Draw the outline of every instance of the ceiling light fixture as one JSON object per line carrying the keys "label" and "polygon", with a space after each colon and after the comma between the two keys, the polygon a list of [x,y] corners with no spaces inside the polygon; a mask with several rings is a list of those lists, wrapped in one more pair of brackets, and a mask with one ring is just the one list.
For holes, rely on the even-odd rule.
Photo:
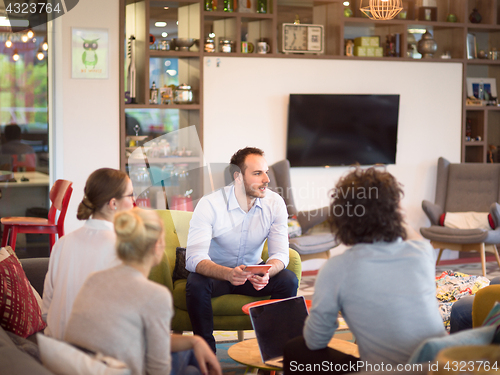
{"label": "ceiling light fixture", "polygon": [[[403,9],[402,4],[402,0],[361,0],[360,5],[360,10],[367,16],[371,19],[376,20],[388,20],[392,19]],[[366,7],[366,2],[368,4]],[[362,5],[365,4],[365,6]]]}
{"label": "ceiling light fixture", "polygon": [[166,37],[168,36],[168,33],[166,32],[162,32],[161,36],[165,38]]}
{"label": "ceiling light fixture", "polygon": [[167,26],[167,22],[161,21],[157,21],[156,23],[155,21],[155,26],[158,27],[163,27]]}

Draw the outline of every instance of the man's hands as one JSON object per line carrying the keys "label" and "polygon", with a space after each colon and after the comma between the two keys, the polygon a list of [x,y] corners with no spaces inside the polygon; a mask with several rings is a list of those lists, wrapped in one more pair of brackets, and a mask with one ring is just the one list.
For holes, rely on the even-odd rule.
{"label": "man's hands", "polygon": [[268,284],[269,280],[269,273],[267,272],[262,276],[260,276],[255,274],[249,277],[248,279],[252,284],[256,290],[260,290],[262,289]]}
{"label": "man's hands", "polygon": [[262,275],[264,276],[259,276],[250,272],[244,271],[245,265],[240,265],[230,270],[227,276],[227,280],[232,284],[236,286],[242,285],[248,280],[250,281],[256,290],[260,290],[264,288],[268,284],[269,280],[269,273],[267,272]]}
{"label": "man's hands", "polygon": [[244,271],[245,265],[241,265],[229,270],[227,277],[227,280],[232,284],[236,286],[243,285],[246,281],[252,274],[249,272]]}

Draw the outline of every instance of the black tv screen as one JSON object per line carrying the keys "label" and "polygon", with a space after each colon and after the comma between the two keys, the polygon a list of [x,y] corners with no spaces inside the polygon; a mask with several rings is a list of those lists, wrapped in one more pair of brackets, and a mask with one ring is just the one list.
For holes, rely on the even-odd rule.
{"label": "black tv screen", "polygon": [[399,95],[290,94],[288,118],[287,145],[287,157],[292,167],[329,166],[339,166],[357,164],[361,165],[386,164],[395,164],[397,143],[399,104]]}

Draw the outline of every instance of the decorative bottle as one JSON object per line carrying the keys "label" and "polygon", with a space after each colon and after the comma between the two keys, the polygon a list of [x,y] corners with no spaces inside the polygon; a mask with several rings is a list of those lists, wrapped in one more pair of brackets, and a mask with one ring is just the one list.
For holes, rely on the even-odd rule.
{"label": "decorative bottle", "polygon": [[267,13],[267,0],[257,0],[257,13],[261,13],[263,14]]}
{"label": "decorative bottle", "polygon": [[213,1],[211,0],[205,0],[204,3],[204,7],[205,11],[213,11]]}
{"label": "decorative bottle", "polygon": [[233,0],[224,0],[223,3],[223,10],[226,12],[233,12]]}

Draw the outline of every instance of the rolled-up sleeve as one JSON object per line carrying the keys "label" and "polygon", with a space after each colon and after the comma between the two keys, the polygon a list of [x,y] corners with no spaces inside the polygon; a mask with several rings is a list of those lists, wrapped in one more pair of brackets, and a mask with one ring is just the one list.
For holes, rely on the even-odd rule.
{"label": "rolled-up sleeve", "polygon": [[191,220],[188,234],[186,254],[186,269],[191,272],[196,272],[196,268],[199,262],[206,259],[210,260],[209,250],[213,232],[213,222],[215,219],[215,213],[210,203],[207,199],[201,199],[195,209]]}
{"label": "rolled-up sleeve", "polygon": [[285,268],[288,266],[289,260],[288,221],[288,215],[285,203],[279,196],[278,199],[274,202],[275,214],[272,221],[268,237],[269,260],[273,259],[277,259],[283,262]]}

